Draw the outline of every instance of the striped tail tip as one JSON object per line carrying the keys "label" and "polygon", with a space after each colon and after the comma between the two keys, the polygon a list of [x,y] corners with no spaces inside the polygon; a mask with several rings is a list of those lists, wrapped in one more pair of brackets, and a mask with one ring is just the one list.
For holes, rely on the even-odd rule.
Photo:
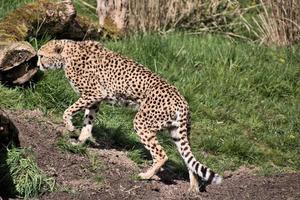
{"label": "striped tail tip", "polygon": [[211,183],[214,184],[221,184],[223,180],[223,179],[220,175],[216,174],[213,179]]}

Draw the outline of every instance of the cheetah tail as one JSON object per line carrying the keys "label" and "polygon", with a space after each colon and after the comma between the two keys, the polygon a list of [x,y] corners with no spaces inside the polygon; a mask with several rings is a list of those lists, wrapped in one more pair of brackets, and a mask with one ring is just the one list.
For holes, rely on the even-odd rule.
{"label": "cheetah tail", "polygon": [[202,178],[202,180],[206,181],[207,184],[220,184],[222,181],[222,177],[218,174],[213,171],[209,168],[205,166],[195,159],[195,158],[191,151],[191,147],[190,147],[188,138],[187,133],[187,128],[178,128],[176,129],[171,131],[171,134],[176,146],[189,170],[193,171],[196,174]]}

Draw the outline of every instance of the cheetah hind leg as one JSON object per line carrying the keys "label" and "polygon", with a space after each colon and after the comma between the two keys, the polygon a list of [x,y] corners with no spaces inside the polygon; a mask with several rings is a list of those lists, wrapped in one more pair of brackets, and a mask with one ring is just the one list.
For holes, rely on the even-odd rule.
{"label": "cheetah hind leg", "polygon": [[188,191],[191,193],[198,193],[199,191],[199,182],[198,177],[194,172],[193,174],[192,170],[189,170],[189,176],[190,182],[190,186]]}
{"label": "cheetah hind leg", "polygon": [[142,179],[146,179],[144,180],[150,179],[157,173],[167,160],[168,158],[166,154],[160,144],[159,144],[155,133],[152,133],[148,131],[142,131],[144,132],[138,131],[137,132],[137,133],[140,137],[142,142],[147,150],[149,150],[151,155],[153,159],[153,163],[152,167],[145,172],[144,173],[140,173],[139,176]]}

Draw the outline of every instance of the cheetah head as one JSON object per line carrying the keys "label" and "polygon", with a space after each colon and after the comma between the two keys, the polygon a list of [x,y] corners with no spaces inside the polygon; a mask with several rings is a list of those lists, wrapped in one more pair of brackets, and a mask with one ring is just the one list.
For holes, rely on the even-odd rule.
{"label": "cheetah head", "polygon": [[51,41],[42,46],[39,50],[37,54],[38,56],[38,62],[37,64],[42,71],[44,71],[50,69],[58,69],[63,68],[65,64],[65,60],[62,55],[62,54],[64,47],[64,43],[66,43],[62,40],[51,40]]}

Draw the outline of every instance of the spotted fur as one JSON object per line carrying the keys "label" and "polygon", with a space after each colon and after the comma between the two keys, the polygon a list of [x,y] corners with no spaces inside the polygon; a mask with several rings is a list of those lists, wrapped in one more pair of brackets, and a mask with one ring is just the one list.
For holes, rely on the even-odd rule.
{"label": "spotted fur", "polygon": [[80,142],[84,142],[91,136],[92,126],[99,104],[103,101],[132,105],[137,105],[138,111],[134,119],[134,128],[145,148],[149,150],[153,159],[153,166],[144,173],[140,173],[140,177],[144,179],[150,179],[162,166],[167,160],[167,155],[159,143],[156,136],[158,132],[164,129],[168,129],[178,149],[188,168],[190,176],[190,190],[195,191],[199,191],[198,176],[208,183],[220,183],[222,179],[219,175],[197,161],[192,153],[189,143],[190,121],[190,113],[188,105],[184,98],[175,87],[169,84],[163,79],[153,73],[148,69],[132,60],[122,56],[107,49],[97,42],[91,41],[78,42],[67,40],[53,40],[42,46],[38,53],[38,64],[42,70],[63,68],[66,76],[75,90],[80,94],[80,98],[64,112],[63,118],[65,126],[69,131],[73,131],[74,127],[71,121],[73,115],[80,110],[85,109],[85,115],[84,124],[79,139]]}

